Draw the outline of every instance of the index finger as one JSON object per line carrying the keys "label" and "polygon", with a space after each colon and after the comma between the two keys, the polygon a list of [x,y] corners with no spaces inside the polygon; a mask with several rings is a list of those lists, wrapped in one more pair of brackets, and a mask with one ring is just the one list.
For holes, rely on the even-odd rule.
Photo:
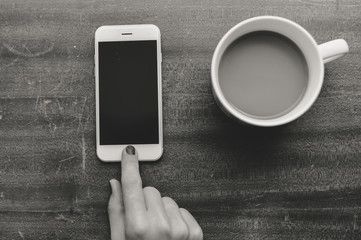
{"label": "index finger", "polygon": [[138,154],[133,146],[128,146],[122,151],[121,174],[122,174],[121,179],[123,193],[123,197],[125,210],[125,217],[132,220],[142,218],[144,217],[146,212],[146,207],[142,187],[142,182],[139,171]]}

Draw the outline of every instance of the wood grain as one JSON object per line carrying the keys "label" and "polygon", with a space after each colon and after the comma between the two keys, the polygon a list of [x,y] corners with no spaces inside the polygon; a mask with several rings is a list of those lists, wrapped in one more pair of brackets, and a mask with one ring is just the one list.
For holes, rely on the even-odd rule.
{"label": "wood grain", "polygon": [[[163,67],[164,157],[158,162],[141,164],[141,172],[144,185],[156,186],[163,194],[172,197],[182,206],[190,210],[203,228],[205,239],[361,239],[361,40],[361,4],[356,0],[287,0],[253,1],[249,0],[199,1],[136,0],[118,1],[82,0],[38,1],[2,0],[0,6],[0,239],[110,239],[106,208],[110,190],[107,180],[120,177],[120,164],[104,164],[97,159],[95,153],[95,118],[93,61],[95,28],[107,24],[124,24],[153,23],[160,27],[162,33]],[[235,24],[247,18],[265,14],[286,17],[304,26],[319,43],[342,37],[350,44],[350,54],[326,66],[324,87],[316,103],[303,117],[286,126],[268,129],[241,126],[225,116],[216,105],[212,97],[210,81],[210,64],[213,51],[221,37]]]}

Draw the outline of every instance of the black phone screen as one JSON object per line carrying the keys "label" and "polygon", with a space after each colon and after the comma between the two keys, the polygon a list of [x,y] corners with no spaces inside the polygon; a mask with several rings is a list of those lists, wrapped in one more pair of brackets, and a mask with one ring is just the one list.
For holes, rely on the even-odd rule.
{"label": "black phone screen", "polygon": [[98,48],[99,70],[99,107],[100,145],[141,144],[159,144],[159,128],[158,101],[157,44],[156,40],[146,40],[144,41],[129,41],[107,42],[99,42]]}

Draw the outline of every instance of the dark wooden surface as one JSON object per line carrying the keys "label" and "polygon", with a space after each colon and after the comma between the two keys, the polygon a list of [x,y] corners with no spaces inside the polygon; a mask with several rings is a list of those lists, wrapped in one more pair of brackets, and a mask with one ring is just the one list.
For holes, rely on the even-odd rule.
{"label": "dark wooden surface", "polygon": [[[163,67],[164,156],[159,162],[142,164],[141,169],[144,185],[154,186],[192,212],[203,228],[205,239],[361,239],[361,3],[357,0],[288,0],[257,1],[251,0],[173,1],[163,0],[95,1],[1,0],[0,8],[0,239],[109,239],[109,229],[106,207],[110,191],[107,180],[120,177],[120,164],[104,164],[97,159],[95,153],[95,121],[93,61],[94,32],[100,25],[150,23],[158,25],[162,33]],[[265,14],[281,16],[296,21],[307,29],[319,43],[342,37],[350,44],[350,54],[326,66],[324,87],[315,105],[300,119],[283,127],[264,129],[241,126],[226,117],[216,105],[211,94],[210,73],[211,57],[218,41],[233,25],[247,18]]]}

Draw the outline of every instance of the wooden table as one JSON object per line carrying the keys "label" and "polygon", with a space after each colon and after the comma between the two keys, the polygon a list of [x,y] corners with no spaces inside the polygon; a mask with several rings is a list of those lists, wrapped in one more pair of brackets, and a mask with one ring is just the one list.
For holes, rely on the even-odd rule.
{"label": "wooden table", "polygon": [[[361,3],[357,0],[275,0],[265,1],[243,0],[208,1],[130,0],[125,1],[99,0],[90,1],[2,0],[0,4],[0,231],[0,239],[109,239],[109,226],[106,208],[110,191],[108,179],[120,177],[120,164],[102,164],[95,155],[95,117],[93,61],[94,47],[94,33],[97,27],[108,24],[152,23],[158,25],[162,33],[163,67],[164,156],[157,162],[140,164],[144,184],[157,187],[162,194],[174,198],[180,206],[189,209],[202,226],[206,239],[361,239]],[[235,24],[248,18],[265,14],[286,17],[304,26],[319,43],[342,37],[350,44],[350,54],[326,66],[324,87],[314,106],[300,119],[286,126],[268,129],[247,127],[237,124],[223,114],[216,104],[211,93],[210,72],[211,57],[220,38]]]}

